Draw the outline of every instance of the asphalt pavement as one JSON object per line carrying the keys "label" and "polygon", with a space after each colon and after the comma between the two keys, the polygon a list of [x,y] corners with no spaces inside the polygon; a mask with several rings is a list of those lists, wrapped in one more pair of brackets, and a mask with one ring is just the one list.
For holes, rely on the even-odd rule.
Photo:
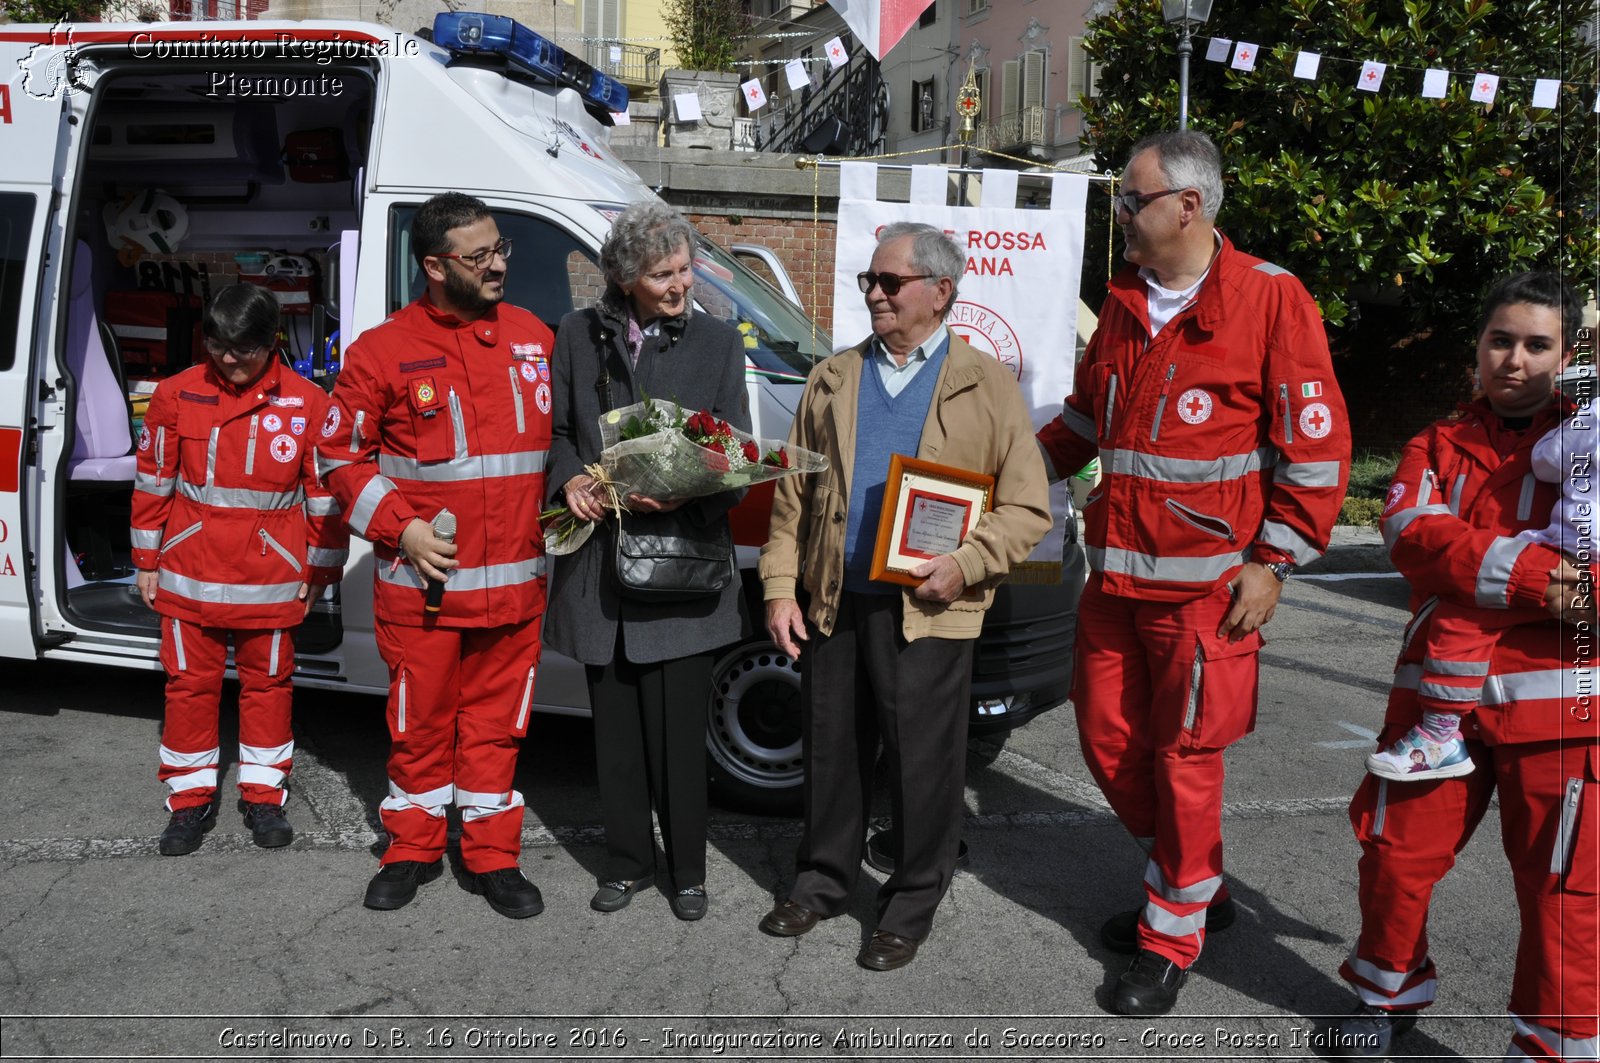
{"label": "asphalt pavement", "polygon": [[[360,905],[375,864],[386,739],[377,698],[299,694],[291,847],[256,850],[229,801],[200,851],[182,859],[155,856],[154,837],[165,821],[153,763],[162,702],[158,675],[41,663],[0,668],[0,1059],[570,1059],[607,1058],[1312,1059],[1320,1017],[1348,1012],[1354,997],[1335,973],[1357,934],[1356,855],[1344,810],[1371,744],[1404,611],[1404,583],[1369,569],[1377,535],[1345,530],[1326,570],[1291,580],[1263,656],[1260,725],[1228,754],[1227,864],[1241,919],[1209,941],[1171,1016],[1131,1021],[1108,1013],[1109,991],[1127,961],[1099,943],[1100,922],[1141,899],[1142,855],[1107,811],[1079,756],[1070,708],[1048,713],[972,758],[965,829],[972,862],[956,878],[916,963],[895,973],[867,972],[853,958],[873,926],[873,891],[882,877],[864,867],[851,911],[794,940],[762,936],[755,924],[790,880],[798,822],[712,810],[709,916],[694,924],[672,918],[662,884],[614,915],[588,909],[602,857],[588,721],[540,717],[524,749],[517,780],[527,799],[522,866],[543,891],[547,910],[529,921],[507,921],[445,875],[403,910],[379,914]],[[1440,1002],[1397,1048],[1406,1058],[1499,1059],[1508,1038],[1504,1007],[1515,944],[1515,914],[1494,811],[1436,894],[1432,949],[1442,973]]]}

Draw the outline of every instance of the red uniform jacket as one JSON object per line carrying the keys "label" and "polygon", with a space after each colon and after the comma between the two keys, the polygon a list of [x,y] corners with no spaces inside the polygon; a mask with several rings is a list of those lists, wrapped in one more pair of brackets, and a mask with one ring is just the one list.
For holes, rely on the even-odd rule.
{"label": "red uniform jacket", "polygon": [[1061,415],[1037,433],[1057,476],[1071,475],[1099,453],[1103,481],[1084,509],[1088,555],[1109,593],[1165,601],[1192,601],[1232,578],[1257,545],[1302,564],[1324,552],[1346,488],[1351,447],[1348,417],[1334,376],[1321,317],[1305,288],[1284,269],[1237,251],[1225,238],[1195,301],[1151,338],[1145,283],[1131,266],[1114,277],[1096,329]]}
{"label": "red uniform jacket", "polygon": [[[1567,412],[1555,403],[1539,413],[1525,432],[1507,431],[1484,401],[1462,406],[1458,418],[1437,422],[1406,444],[1391,488],[1383,519],[1383,533],[1395,565],[1411,584],[1413,617],[1405,632],[1385,722],[1404,731],[1421,718],[1416,696],[1433,604],[1440,598],[1490,609],[1518,606],[1542,607],[1550,572],[1561,564],[1561,554],[1547,547],[1513,538],[1519,531],[1546,527],[1561,486],[1535,479],[1530,459],[1534,444]],[[1495,744],[1596,737],[1600,695],[1595,686],[1595,633],[1551,620],[1508,628],[1499,635],[1479,706],[1462,719],[1467,735]]]}
{"label": "red uniform jacket", "polygon": [[456,568],[450,573],[437,623],[451,627],[490,627],[522,622],[544,612],[545,564],[540,514],[551,425],[550,355],[554,346],[552,332],[528,311],[502,303],[476,322],[464,323],[436,308],[425,297],[401,309],[351,345],[318,437],[318,461],[328,486],[343,508],[351,530],[375,544],[375,616],[389,623],[420,625],[424,622],[424,580],[398,550],[400,533],[413,518],[431,521],[446,507],[458,518]]}
{"label": "red uniform jacket", "polygon": [[305,607],[297,595],[302,584],[339,583],[347,554],[348,536],[340,521],[338,507],[315,475],[312,441],[325,416],[327,397],[321,390],[273,361],[260,379],[240,392],[220,378],[209,359],[161,383],[152,397],[138,442],[136,483],[132,504],[132,560],[137,569],[160,569],[155,608],[162,615],[208,626],[230,628],[291,628],[302,622]]}

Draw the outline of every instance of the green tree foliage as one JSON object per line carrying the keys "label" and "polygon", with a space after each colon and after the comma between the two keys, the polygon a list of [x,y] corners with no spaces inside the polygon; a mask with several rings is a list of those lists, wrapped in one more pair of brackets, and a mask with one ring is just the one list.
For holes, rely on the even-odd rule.
{"label": "green tree foliage", "polygon": [[[1306,282],[1331,326],[1354,324],[1358,306],[1388,307],[1399,328],[1430,331],[1458,342],[1472,330],[1481,293],[1496,276],[1519,269],[1556,267],[1592,291],[1600,268],[1597,211],[1596,53],[1577,38],[1578,25],[1594,11],[1594,0],[1262,0],[1254,3],[1219,0],[1201,34],[1260,43],[1256,70],[1243,73],[1204,59],[1206,41],[1197,39],[1190,77],[1190,126],[1213,137],[1224,155],[1228,192],[1218,223],[1242,249],[1284,265]],[[1119,0],[1115,10],[1091,24],[1086,49],[1103,66],[1098,99],[1085,100],[1089,143],[1103,167],[1119,170],[1137,138],[1178,126],[1177,33],[1162,21],[1158,0]],[[1469,101],[1470,75],[1480,71],[1502,76],[1492,107]],[[1559,105],[1550,111],[1529,106],[1533,78],[1561,79]],[[1444,100],[1420,97],[1423,67],[1453,72]],[[1389,64],[1380,92],[1356,90],[1360,60]],[[1293,63],[1300,49],[1324,56],[1316,81],[1293,78]]]}
{"label": "green tree foliage", "polygon": [[748,29],[748,21],[742,10],[739,0],[666,0],[662,8],[664,21],[680,66],[686,69],[712,71],[732,71],[738,55],[738,42]]}

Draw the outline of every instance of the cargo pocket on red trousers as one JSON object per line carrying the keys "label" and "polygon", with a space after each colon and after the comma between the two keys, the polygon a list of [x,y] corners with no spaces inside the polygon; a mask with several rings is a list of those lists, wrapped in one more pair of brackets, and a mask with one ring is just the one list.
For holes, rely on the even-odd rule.
{"label": "cargo pocket on red trousers", "polygon": [[1235,642],[1208,632],[1198,633],[1179,744],[1187,748],[1221,749],[1253,730],[1258,704],[1257,654],[1265,642],[1259,630]]}
{"label": "cargo pocket on red trousers", "polygon": [[1600,800],[1600,744],[1591,744],[1583,778],[1571,777],[1565,781],[1552,860],[1551,873],[1561,876],[1567,892],[1590,895],[1600,892],[1600,808],[1595,807]]}

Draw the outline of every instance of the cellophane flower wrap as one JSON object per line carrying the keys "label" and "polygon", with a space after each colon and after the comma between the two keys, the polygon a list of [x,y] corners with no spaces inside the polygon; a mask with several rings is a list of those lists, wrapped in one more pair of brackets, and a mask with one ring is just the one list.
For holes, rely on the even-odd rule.
{"label": "cellophane flower wrap", "polygon": [[693,498],[744,487],[796,473],[811,473],[826,469],[827,461],[822,455],[775,440],[763,440],[735,428],[705,411],[692,411],[671,402],[647,398],[640,402],[599,415],[603,449],[600,461],[623,494],[632,493],[659,499]]}
{"label": "cellophane flower wrap", "polygon": [[[820,472],[828,466],[824,455],[774,440],[764,440],[741,431],[705,411],[691,411],[672,402],[646,398],[640,402],[600,414],[599,421],[603,449],[598,463],[587,471],[608,486],[616,508],[626,508],[622,499],[630,493],[663,500],[694,498],[745,487],[791,474]],[[566,555],[580,548],[593,530],[593,522],[578,521],[564,506],[556,506],[543,513],[547,554]]]}

